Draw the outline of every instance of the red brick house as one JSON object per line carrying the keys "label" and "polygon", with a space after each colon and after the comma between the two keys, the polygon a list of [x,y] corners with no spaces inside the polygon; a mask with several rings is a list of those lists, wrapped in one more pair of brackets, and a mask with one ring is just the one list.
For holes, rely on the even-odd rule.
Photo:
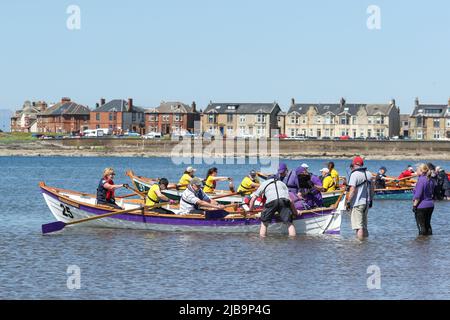
{"label": "red brick house", "polygon": [[77,103],[72,102],[70,98],[62,98],[60,102],[46,109],[46,110],[37,114],[37,122],[38,132],[43,133],[76,133],[88,129],[89,123],[89,117],[90,111],[87,107]]}
{"label": "red brick house", "polygon": [[152,109],[148,109],[145,113],[145,126],[148,132],[160,132],[164,135],[169,134],[182,134],[186,132],[194,132],[194,121],[200,121],[200,113],[197,112],[195,102],[190,106],[180,102],[166,102],[162,101],[158,107]]}
{"label": "red brick house", "polygon": [[89,128],[94,129],[105,128],[109,129],[114,133],[122,133],[126,131],[133,131],[141,134],[145,134],[145,130],[144,109],[133,105],[133,99],[128,99],[128,101],[117,99],[105,103],[105,99],[102,98],[99,104],[97,104],[95,109],[90,111],[90,123]]}

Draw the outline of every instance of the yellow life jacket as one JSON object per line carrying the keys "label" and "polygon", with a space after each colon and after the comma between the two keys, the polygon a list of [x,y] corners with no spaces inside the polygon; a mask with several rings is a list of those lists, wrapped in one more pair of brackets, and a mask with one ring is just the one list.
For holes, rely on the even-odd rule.
{"label": "yellow life jacket", "polygon": [[325,190],[325,192],[329,192],[337,190],[336,189],[336,185],[334,180],[332,176],[331,175],[327,175],[323,180],[323,187]]}
{"label": "yellow life jacket", "polygon": [[257,183],[259,183],[259,181],[256,177],[253,181],[250,177],[246,176],[242,181],[237,191],[237,192],[245,195],[249,195],[254,191],[254,187],[253,189],[252,184]]}
{"label": "yellow life jacket", "polygon": [[181,190],[185,190],[190,182],[192,178],[189,174],[185,173],[186,174],[183,174],[178,183],[178,185],[182,185],[177,189]]}
{"label": "yellow life jacket", "polygon": [[153,184],[149,190],[146,199],[146,206],[153,206],[157,204],[160,200],[157,194],[156,193],[157,190],[160,191],[160,186],[157,184]]}
{"label": "yellow life jacket", "polygon": [[207,193],[214,193],[216,186],[216,181],[215,181],[213,176],[208,176],[208,177],[205,183],[203,184],[205,185],[203,189],[204,192]]}

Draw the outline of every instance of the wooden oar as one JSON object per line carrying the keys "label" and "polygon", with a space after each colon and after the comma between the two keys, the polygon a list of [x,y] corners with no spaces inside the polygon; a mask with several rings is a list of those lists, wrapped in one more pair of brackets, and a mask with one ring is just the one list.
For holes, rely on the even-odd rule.
{"label": "wooden oar", "polygon": [[136,208],[125,210],[121,210],[108,213],[96,216],[94,216],[74,221],[69,222],[65,223],[67,222],[58,221],[42,225],[42,233],[45,234],[54,232],[59,231],[63,229],[68,225],[71,225],[89,221],[102,218],[109,217],[115,215],[122,214],[130,212],[145,209],[142,207],[138,207],[140,208]]}
{"label": "wooden oar", "polygon": [[214,197],[213,197],[209,199],[214,200],[224,198],[230,196],[238,195],[241,194],[237,192],[233,192],[231,193],[227,193],[227,194]]}
{"label": "wooden oar", "polygon": [[126,188],[134,192],[135,194],[140,196],[141,198],[145,199],[145,197],[146,195],[138,190],[133,188],[128,185],[127,187],[126,185]]}

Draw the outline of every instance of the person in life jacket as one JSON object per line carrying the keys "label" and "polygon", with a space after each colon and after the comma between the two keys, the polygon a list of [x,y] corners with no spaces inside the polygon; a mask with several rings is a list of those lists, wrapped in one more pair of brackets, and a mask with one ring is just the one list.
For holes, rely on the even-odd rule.
{"label": "person in life jacket", "polygon": [[416,176],[413,167],[410,165],[408,165],[406,169],[398,176],[398,179],[403,179],[408,177],[412,177]]}
{"label": "person in life jacket", "polygon": [[298,187],[297,192],[290,191],[290,198],[294,205],[297,210],[306,210],[314,208],[323,206],[323,202],[320,190],[317,189],[314,184],[311,180],[311,175],[307,172],[305,168],[301,167],[296,169],[297,177],[297,185]]}
{"label": "person in life jacket", "polygon": [[387,170],[386,167],[381,167],[378,172],[375,178],[375,188],[378,189],[386,189],[386,182],[387,178],[386,174]]}
{"label": "person in life jacket", "polygon": [[[169,182],[166,178],[161,178],[158,183],[153,184],[149,190],[146,196],[146,198],[145,205],[148,206],[152,207],[159,204],[163,202],[167,202],[170,204],[174,204],[175,202],[163,194],[162,194],[161,190],[166,190],[168,186]],[[172,213],[172,212],[164,208],[159,207],[157,208],[152,208],[152,211],[162,213]]]}
{"label": "person in life jacket", "polygon": [[202,190],[202,180],[196,177],[194,177],[186,189],[182,194],[180,201],[180,210],[177,214],[184,214],[203,213],[204,210],[199,209],[202,207],[214,209],[222,209],[225,207],[219,204],[214,200],[210,199]]}
{"label": "person in life jacket", "polygon": [[334,181],[336,186],[339,186],[339,174],[337,170],[336,171],[334,162],[331,161],[327,163],[327,167],[329,171],[330,176],[332,177]]}
{"label": "person in life jacket", "polygon": [[248,176],[245,177],[242,181],[237,191],[239,193],[242,195],[248,195],[252,194],[252,192],[260,186],[260,183],[255,170],[251,170]]}
{"label": "person in life jacket", "polygon": [[97,204],[104,205],[111,207],[115,209],[124,209],[115,203],[115,190],[124,187],[128,187],[128,184],[115,185],[112,179],[116,176],[113,168],[106,168],[103,173],[103,177],[100,180],[97,189],[97,194],[96,198],[97,200]]}
{"label": "person in life jacket", "polygon": [[322,183],[322,190],[325,192],[331,192],[336,190],[336,185],[335,181],[331,175],[329,170],[328,168],[324,168],[320,170],[320,171],[322,175],[321,177]]}
{"label": "person in life jacket", "polygon": [[450,199],[450,179],[445,172],[445,169],[441,168],[440,166],[436,167],[437,177],[437,187],[439,195],[437,199],[441,200]]}
{"label": "person in life jacket", "polygon": [[180,190],[185,190],[189,184],[192,178],[193,178],[196,171],[197,170],[190,166],[188,167],[187,167],[179,181],[177,185],[177,189]]}
{"label": "person in life jacket", "polygon": [[230,183],[230,188],[232,183],[232,178],[228,177],[221,177],[217,176],[218,172],[218,168],[214,167],[208,170],[204,184],[203,192],[208,193],[214,193],[216,188],[216,185],[218,181],[229,181]]}
{"label": "person in life jacket", "polygon": [[351,211],[351,219],[352,229],[355,230],[357,238],[361,240],[369,235],[368,230],[368,211],[372,206],[372,202],[374,195],[375,185],[370,172],[363,166],[364,162],[361,157],[357,156],[352,161],[353,168],[348,182],[349,190],[346,208]]}
{"label": "person in life jacket", "polygon": [[253,210],[256,199],[262,197],[266,198],[266,202],[264,206],[264,209],[261,213],[260,237],[264,237],[266,236],[269,223],[273,220],[275,213],[279,212],[279,216],[283,223],[287,225],[289,236],[295,236],[296,234],[295,226],[293,224],[293,218],[297,213],[297,212],[289,198],[289,191],[286,185],[282,181],[272,178],[270,178],[260,185],[258,189],[253,193],[250,202],[250,210]]}

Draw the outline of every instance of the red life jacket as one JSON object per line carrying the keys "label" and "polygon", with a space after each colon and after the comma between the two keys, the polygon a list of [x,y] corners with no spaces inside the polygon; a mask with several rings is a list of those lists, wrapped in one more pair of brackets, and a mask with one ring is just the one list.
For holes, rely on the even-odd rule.
{"label": "red life jacket", "polygon": [[[107,190],[106,193],[106,200],[108,201],[112,199],[115,199],[115,191],[114,189],[112,190]],[[107,179],[106,177],[103,178],[107,181],[104,183],[107,183],[111,185],[115,184],[114,183],[112,179],[108,180]]]}

